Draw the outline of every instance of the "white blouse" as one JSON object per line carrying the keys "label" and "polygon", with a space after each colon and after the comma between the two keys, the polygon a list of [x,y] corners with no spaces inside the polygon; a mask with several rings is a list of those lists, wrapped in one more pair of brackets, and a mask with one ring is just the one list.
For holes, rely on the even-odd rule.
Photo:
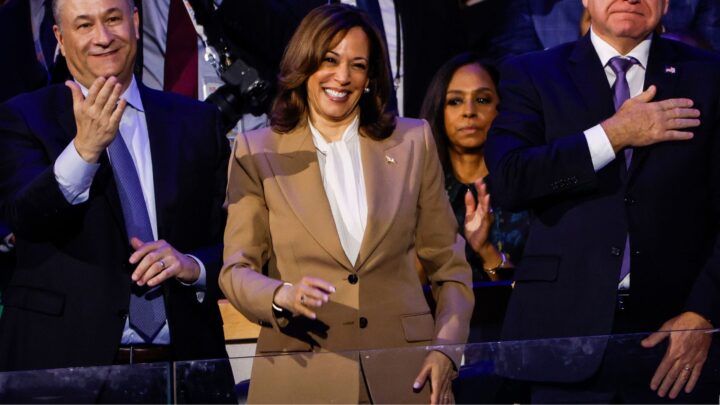
{"label": "white blouse", "polygon": [[344,251],[350,262],[354,265],[357,259],[367,222],[367,202],[359,139],[359,117],[356,117],[344,132],[340,140],[328,143],[316,128],[308,120],[317,154],[324,187],[330,206],[340,241]]}

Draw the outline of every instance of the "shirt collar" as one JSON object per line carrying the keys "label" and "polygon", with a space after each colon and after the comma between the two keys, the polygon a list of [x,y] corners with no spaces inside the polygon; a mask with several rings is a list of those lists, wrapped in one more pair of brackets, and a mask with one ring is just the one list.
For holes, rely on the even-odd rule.
{"label": "shirt collar", "polygon": [[635,58],[643,68],[647,67],[651,42],[653,37],[652,33],[629,52],[625,55],[621,55],[618,51],[594,32],[591,26],[590,33],[590,37],[592,44],[598,55],[603,66],[607,66],[607,65],[611,58],[618,56],[631,57]]}
{"label": "shirt collar", "polygon": [[[321,153],[326,154],[329,148],[329,144],[318,130],[314,127],[308,116],[308,124],[310,129],[313,136],[313,140],[316,147]],[[349,142],[358,136],[359,126],[359,113],[348,126],[339,140],[334,142],[342,142],[347,143]]]}
{"label": "shirt collar", "polygon": [[[136,110],[144,113],[144,108],[141,99],[138,86],[134,76],[132,76],[130,84],[123,94],[121,94],[120,98],[126,100],[127,103]],[[89,90],[81,84],[75,80],[75,82],[79,85],[81,90],[84,97],[87,97]]]}

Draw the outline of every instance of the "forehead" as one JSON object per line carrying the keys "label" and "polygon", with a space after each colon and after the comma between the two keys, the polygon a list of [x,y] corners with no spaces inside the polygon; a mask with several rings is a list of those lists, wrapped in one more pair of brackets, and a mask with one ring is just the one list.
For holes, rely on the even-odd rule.
{"label": "forehead", "polygon": [[462,86],[471,83],[479,83],[485,86],[494,88],[494,84],[490,75],[482,66],[476,63],[464,65],[455,71],[449,84],[450,87],[457,85]]}
{"label": "forehead", "polygon": [[73,19],[82,16],[93,17],[91,16],[101,15],[114,10],[118,10],[124,13],[129,13],[131,10],[127,0],[57,0],[57,7],[60,16],[64,19]]}
{"label": "forehead", "polygon": [[[358,26],[354,26],[347,30],[339,31],[333,38],[329,45],[329,51],[336,51],[348,50],[358,51],[366,51],[370,49],[369,40],[364,30]],[[358,49],[359,47],[363,49]]]}

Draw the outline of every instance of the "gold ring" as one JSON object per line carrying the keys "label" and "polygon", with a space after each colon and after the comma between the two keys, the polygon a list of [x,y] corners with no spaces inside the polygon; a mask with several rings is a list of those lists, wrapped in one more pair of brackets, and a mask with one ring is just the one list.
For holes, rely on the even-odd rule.
{"label": "gold ring", "polygon": [[685,371],[689,371],[693,368],[689,365],[687,365],[682,369]]}
{"label": "gold ring", "polygon": [[164,260],[160,259],[162,260],[159,260],[159,264],[161,265],[161,269],[164,270],[166,268],[166,264],[165,264]]}

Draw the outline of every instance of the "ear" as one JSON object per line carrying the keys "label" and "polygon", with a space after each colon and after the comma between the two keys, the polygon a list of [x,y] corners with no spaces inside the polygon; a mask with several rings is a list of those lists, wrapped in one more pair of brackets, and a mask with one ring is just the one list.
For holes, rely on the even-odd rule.
{"label": "ear", "polygon": [[139,13],[137,8],[136,6],[133,10],[133,22],[135,31],[136,39],[140,40],[139,25]]}
{"label": "ear", "polygon": [[54,26],[53,24],[53,32],[55,37],[58,42],[61,54],[65,57],[63,36],[62,32],[60,28],[56,23]]}

